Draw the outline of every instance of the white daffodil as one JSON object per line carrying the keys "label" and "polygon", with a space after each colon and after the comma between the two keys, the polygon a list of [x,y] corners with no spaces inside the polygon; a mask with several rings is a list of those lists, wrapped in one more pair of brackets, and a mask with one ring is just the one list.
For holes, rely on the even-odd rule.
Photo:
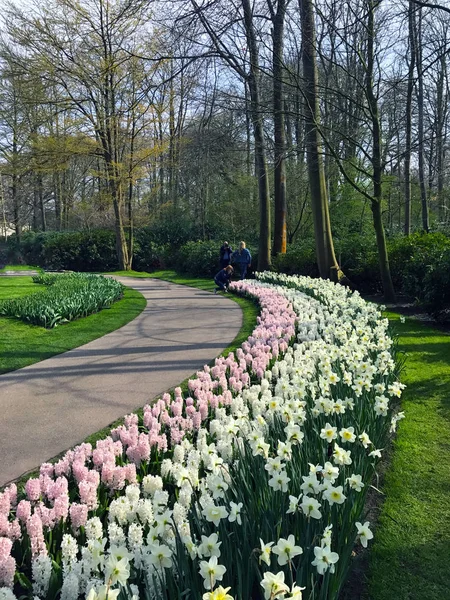
{"label": "white daffodil", "polygon": [[359,523],[361,522],[356,522],[355,524],[357,528],[358,532],[358,536],[361,542],[362,546],[366,548],[369,540],[373,539],[373,534],[369,527],[370,523],[366,522],[363,524]]}
{"label": "white daffodil", "polygon": [[352,464],[351,453],[350,449],[347,451],[342,448],[335,442],[333,453],[333,459],[336,465],[348,465]]}
{"label": "white daffodil", "polygon": [[204,581],[204,585],[205,589],[210,590],[214,588],[216,581],[221,581],[225,572],[226,572],[226,568],[222,565],[218,564],[218,560],[216,556],[212,556],[208,561],[201,561],[199,573],[203,577]]}
{"label": "white daffodil", "polygon": [[306,494],[319,494],[322,489],[322,485],[317,479],[316,474],[312,474],[308,476],[302,476],[303,482],[300,487],[302,491]]}
{"label": "white daffodil", "polygon": [[328,501],[330,505],[337,504],[342,504],[346,500],[346,496],[343,493],[343,486],[333,487],[332,486],[323,492],[323,497]]}
{"label": "white daffodil", "polygon": [[111,585],[118,583],[124,587],[130,576],[130,567],[129,562],[127,558],[122,558],[118,560],[113,556],[109,556],[105,563],[105,578],[107,582]]}
{"label": "white daffodil", "polygon": [[149,562],[161,568],[170,568],[172,565],[172,559],[171,561],[172,552],[168,546],[160,543],[156,542],[150,546],[151,552],[149,558]]}
{"label": "white daffodil", "polygon": [[319,509],[321,508],[321,504],[314,498],[304,495],[302,502],[300,505],[302,511],[308,518],[310,517],[316,519],[321,519],[322,515]]}
{"label": "white daffodil", "polygon": [[261,582],[261,586],[263,587],[265,600],[271,600],[282,594],[289,592],[289,587],[285,584],[284,579],[285,577],[284,572],[281,571],[276,574],[270,572],[266,572],[262,581]]}
{"label": "white daffodil", "polygon": [[362,476],[358,474],[352,474],[351,477],[346,478],[346,481],[351,489],[353,489],[358,492],[362,492],[361,491],[364,486],[364,483],[362,483]]}
{"label": "white daffodil", "polygon": [[278,555],[278,563],[281,567],[291,561],[294,557],[303,553],[303,549],[299,546],[295,546],[295,540],[294,535],[291,534],[287,539],[280,538],[277,544],[272,549],[273,553]]}
{"label": "white daffodil", "polygon": [[289,600],[302,600],[302,591],[306,589],[305,587],[300,587],[294,584],[290,590],[289,591]]}
{"label": "white daffodil", "polygon": [[221,519],[227,518],[228,514],[227,510],[222,506],[218,506],[210,502],[203,508],[202,513],[208,522],[212,522],[217,527],[219,524]]}
{"label": "white daffodil", "polygon": [[286,510],[286,514],[291,514],[295,513],[298,509],[298,504],[301,498],[301,496],[297,497],[290,495],[289,498],[289,507],[287,511]]}
{"label": "white daffodil", "polygon": [[372,443],[367,433],[365,432],[364,432],[358,436],[358,438],[361,442],[364,447],[364,448],[368,448],[368,446],[372,445]]}
{"label": "white daffodil", "polygon": [[339,468],[335,466],[331,463],[327,461],[324,465],[322,472],[324,479],[332,483],[334,483],[337,478],[338,478],[339,474]]}
{"label": "white daffodil", "polygon": [[236,521],[238,525],[242,524],[241,514],[241,510],[243,506],[243,503],[241,502],[237,504],[231,501],[230,504],[230,510],[228,518],[229,523],[230,522],[234,522]]}
{"label": "white daffodil", "polygon": [[283,463],[281,458],[277,456],[278,457],[272,458],[268,458],[266,462],[265,469],[266,470],[267,470],[270,475],[273,475],[282,471],[284,466],[284,463]]}
{"label": "white daffodil", "polygon": [[330,443],[337,438],[337,427],[334,427],[327,422],[324,428],[322,428],[320,434],[320,438],[326,440]]}
{"label": "white daffodil", "polygon": [[86,597],[86,600],[116,600],[121,590],[120,588],[112,589],[107,585],[103,585],[98,588],[97,592],[94,588],[91,588],[89,592]]}
{"label": "white daffodil", "polygon": [[339,556],[336,552],[332,552],[329,546],[321,547],[316,546],[314,549],[314,553],[315,557],[311,564],[316,567],[319,574],[322,575],[335,564],[339,560]]}
{"label": "white daffodil", "polygon": [[270,557],[272,549],[271,547],[273,546],[274,542],[270,542],[266,544],[264,543],[262,539],[260,539],[260,544],[261,548],[260,549],[261,553],[259,557],[259,563],[264,562],[269,566],[270,566]]}
{"label": "white daffodil", "polygon": [[221,585],[214,590],[210,592],[205,593],[203,596],[203,600],[233,600],[232,596],[228,594],[228,592],[231,588],[232,587],[223,588]]}
{"label": "white daffodil", "polygon": [[369,457],[377,458],[381,458],[381,450],[383,449],[375,449],[369,453]]}
{"label": "white daffodil", "polygon": [[218,541],[218,534],[213,532],[209,537],[202,535],[201,538],[201,543],[198,548],[199,556],[208,558],[212,556],[220,557],[220,546],[223,542]]}
{"label": "white daffodil", "polygon": [[288,490],[288,484],[291,480],[284,471],[279,472],[281,473],[276,473],[268,482],[269,486],[273,488],[274,491],[278,491],[287,492]]}
{"label": "white daffodil", "polygon": [[340,438],[341,436],[342,443],[354,443],[356,439],[356,435],[354,433],[354,427],[349,427],[347,428],[342,428],[339,432]]}

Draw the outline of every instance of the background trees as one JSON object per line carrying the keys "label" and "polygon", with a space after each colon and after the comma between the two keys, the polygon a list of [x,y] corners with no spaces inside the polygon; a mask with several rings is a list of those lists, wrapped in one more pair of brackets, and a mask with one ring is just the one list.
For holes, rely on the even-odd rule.
{"label": "background trees", "polygon": [[[287,0],[223,0],[161,3],[136,0],[47,0],[34,9],[6,8],[0,57],[2,88],[0,103],[0,171],[3,192],[1,203],[3,231],[14,231],[19,238],[31,231],[91,230],[101,226],[114,229],[119,266],[130,269],[135,254],[134,233],[144,228],[157,246],[185,225],[184,239],[245,239],[258,254],[258,268],[283,267],[284,253],[298,246],[316,248],[321,275],[328,276],[340,265],[352,278],[352,259],[342,250],[350,236],[364,236],[367,245],[376,244],[385,296],[393,297],[385,239],[418,231],[449,230],[448,131],[448,99],[449,13],[413,0],[394,4],[377,0],[294,2]],[[318,196],[308,159],[314,134],[318,165],[323,164]],[[316,37],[311,40],[302,24],[305,8],[311,11]],[[310,72],[317,73],[312,99]],[[338,251],[333,256],[332,236]]]}

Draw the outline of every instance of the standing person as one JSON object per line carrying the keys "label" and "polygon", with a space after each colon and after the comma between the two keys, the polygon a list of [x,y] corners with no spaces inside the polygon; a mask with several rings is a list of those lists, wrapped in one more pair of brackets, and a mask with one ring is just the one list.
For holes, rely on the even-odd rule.
{"label": "standing person", "polygon": [[235,251],[232,258],[234,262],[235,262],[239,265],[241,277],[241,280],[245,279],[247,273],[247,269],[251,266],[251,255],[250,251],[246,247],[245,241],[241,241],[239,246],[239,250]]}
{"label": "standing person", "polygon": [[222,269],[228,266],[230,263],[232,252],[233,252],[231,247],[226,240],[221,247],[220,250],[220,265]]}
{"label": "standing person", "polygon": [[217,294],[218,291],[222,291],[227,292],[227,289],[234,271],[233,267],[230,264],[217,273],[214,279],[214,281],[217,286],[214,291],[214,294]]}

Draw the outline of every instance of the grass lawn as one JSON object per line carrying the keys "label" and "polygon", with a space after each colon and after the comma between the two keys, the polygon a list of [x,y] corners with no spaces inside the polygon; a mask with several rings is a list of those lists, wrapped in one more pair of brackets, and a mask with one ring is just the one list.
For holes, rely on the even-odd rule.
{"label": "grass lawn", "polygon": [[28,265],[6,265],[4,268],[0,269],[0,272],[13,271],[30,271],[35,270],[39,271],[43,270],[39,267],[32,266]]}
{"label": "grass lawn", "polygon": [[[127,288],[122,299],[117,302],[110,308],[84,318],[57,327],[49,330],[10,318],[0,318],[0,374],[18,369],[80,346],[115,330],[129,322],[142,312],[146,304],[145,298],[138,291]],[[32,278],[28,277],[12,276],[14,277],[0,277],[0,300],[23,296],[46,288],[32,283]]]}
{"label": "grass lawn", "polygon": [[402,406],[407,418],[400,422],[391,462],[386,475],[383,491],[386,495],[370,555],[369,592],[370,600],[449,600],[450,594],[450,336],[411,319],[401,324],[398,315],[388,313],[399,335],[399,349],[406,353],[407,360],[402,380],[407,386],[403,395]]}

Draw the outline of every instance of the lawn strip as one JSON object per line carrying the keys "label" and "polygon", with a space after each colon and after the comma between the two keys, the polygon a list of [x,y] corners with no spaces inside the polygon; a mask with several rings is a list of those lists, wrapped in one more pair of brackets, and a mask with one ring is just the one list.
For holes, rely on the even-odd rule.
{"label": "lawn strip", "polygon": [[399,424],[398,435],[394,442],[391,463],[386,473],[383,490],[385,496],[370,556],[369,589],[370,600],[423,600],[450,600],[449,576],[450,528],[450,469],[448,433],[450,429],[450,336],[410,318],[401,323],[399,314],[387,313],[399,336],[399,350],[406,353],[406,363],[401,379],[407,386],[403,395],[402,406],[407,418]]}
{"label": "lawn strip", "polygon": [[[110,307],[90,316],[73,321],[49,330],[22,322],[12,318],[0,317],[0,374],[15,370],[32,364],[78,347],[107,334],[123,326],[138,316],[146,306],[145,298],[137,290],[126,288],[123,298],[115,303]],[[32,283],[31,277],[0,277],[0,299],[19,297],[46,288]]]}

